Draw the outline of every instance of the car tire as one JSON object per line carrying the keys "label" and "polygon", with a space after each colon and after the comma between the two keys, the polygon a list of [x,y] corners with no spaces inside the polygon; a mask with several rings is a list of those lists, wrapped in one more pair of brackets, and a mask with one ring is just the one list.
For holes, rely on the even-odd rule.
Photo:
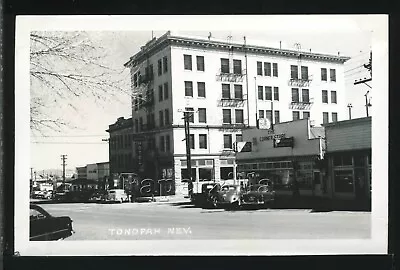
{"label": "car tire", "polygon": [[218,208],[218,203],[217,198],[213,197],[212,200],[212,204],[213,208]]}

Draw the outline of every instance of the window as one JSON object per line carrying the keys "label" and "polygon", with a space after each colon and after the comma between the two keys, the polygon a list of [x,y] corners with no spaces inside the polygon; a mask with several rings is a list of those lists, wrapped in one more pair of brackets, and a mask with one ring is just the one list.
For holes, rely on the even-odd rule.
{"label": "window", "polygon": [[166,137],[166,144],[165,142],[166,146],[166,151],[169,152],[170,152],[170,136],[168,135],[166,135],[165,139]]}
{"label": "window", "polygon": [[321,68],[321,81],[327,81],[327,69],[325,68]]}
{"label": "window", "polygon": [[243,124],[243,110],[241,109],[236,109],[235,112],[235,123],[239,124]]}
{"label": "window", "polygon": [[197,82],[198,93],[198,97],[206,97],[205,88],[205,82]]}
{"label": "window", "polygon": [[275,124],[278,123],[280,123],[280,111],[274,111]]}
{"label": "window", "polygon": [[233,60],[233,70],[234,74],[242,74],[242,65],[241,60]]}
{"label": "window", "polygon": [[265,100],[272,100],[272,87],[268,86],[266,86],[265,89]]}
{"label": "window", "polygon": [[169,90],[168,83],[164,83],[164,99],[168,99],[169,95]]}
{"label": "window", "polygon": [[328,112],[323,112],[323,124],[325,124],[329,122],[329,116]]}
{"label": "window", "polygon": [[230,85],[228,84],[222,84],[222,98],[225,99],[230,99]]}
{"label": "window", "polygon": [[301,79],[304,80],[308,80],[308,67],[304,66],[301,66]]}
{"label": "window", "polygon": [[300,118],[299,113],[300,115],[299,111],[294,111],[292,112],[293,120],[298,120]]}
{"label": "window", "polygon": [[243,141],[242,134],[236,134],[236,142],[242,142]]}
{"label": "window", "polygon": [[153,127],[155,126],[155,117],[154,113],[151,113],[151,118],[150,116],[152,128]]}
{"label": "window", "polygon": [[223,135],[224,143],[224,148],[231,149],[232,147],[232,135],[230,134],[225,134]]}
{"label": "window", "polygon": [[149,75],[150,79],[153,79],[154,77],[154,70],[153,65],[150,65],[149,68]]}
{"label": "window", "polygon": [[332,122],[337,122],[338,120],[337,116],[338,118],[338,116],[336,112],[332,112]]}
{"label": "window", "polygon": [[309,103],[309,89],[302,89],[302,102],[305,103]]}
{"label": "window", "polygon": [[257,62],[257,75],[261,75],[262,77],[262,62]]}
{"label": "window", "polygon": [[259,118],[262,119],[265,117],[264,114],[264,110],[259,110]]}
{"label": "window", "polygon": [[326,90],[322,90],[322,103],[328,103],[328,91]]}
{"label": "window", "polygon": [[160,103],[163,99],[163,89],[162,85],[159,85],[158,90],[159,101]]}
{"label": "window", "polygon": [[291,79],[298,79],[298,66],[294,65],[291,65]]}
{"label": "window", "polygon": [[258,98],[259,100],[263,100],[264,99],[263,86],[258,86]]}
{"label": "window", "polygon": [[190,113],[189,120],[189,122],[194,123],[194,109],[190,107],[186,107],[185,110],[186,111]]}
{"label": "window", "polygon": [[190,81],[185,81],[185,96],[188,96],[193,97],[193,83]]}
{"label": "window", "polygon": [[303,119],[305,119],[310,118],[310,112],[303,112]]}
{"label": "window", "polygon": [[190,134],[189,139],[190,150],[191,149],[195,149],[195,139],[194,134]]}
{"label": "window", "polygon": [[243,99],[243,94],[242,85],[236,85],[235,83],[234,88],[234,95],[235,99]]}
{"label": "window", "polygon": [[138,133],[139,131],[139,124],[138,119],[135,119],[135,132]]}
{"label": "window", "polygon": [[223,109],[223,123],[226,124],[231,124],[231,110],[229,109]]}
{"label": "window", "polygon": [[207,135],[205,134],[199,134],[199,148],[202,149],[207,149]]}
{"label": "window", "polygon": [[335,103],[336,105],[337,101],[337,92],[335,91],[331,91],[331,103]]}
{"label": "window", "polygon": [[206,108],[199,108],[198,110],[199,120],[198,119],[199,123],[206,123]]}
{"label": "window", "polygon": [[169,115],[169,110],[167,109],[165,109],[164,118],[165,116],[165,125],[169,125],[170,124]]}
{"label": "window", "polygon": [[229,59],[227,59],[221,58],[221,73],[229,73]]}
{"label": "window", "polygon": [[299,89],[297,88],[292,88],[292,102],[299,102]]}
{"label": "window", "polygon": [[204,65],[204,56],[196,56],[197,68],[198,71],[203,71],[205,70]]}
{"label": "window", "polygon": [[165,152],[165,138],[164,136],[160,136],[160,138],[159,147],[161,152]]}
{"label": "window", "polygon": [[158,76],[161,76],[162,74],[162,61],[160,58],[158,61]]}
{"label": "window", "polygon": [[264,62],[264,75],[267,76],[271,76],[271,63],[267,62]]}
{"label": "window", "polygon": [[268,119],[272,124],[272,110],[266,110],[266,114],[265,115],[266,117],[264,118]]}
{"label": "window", "polygon": [[143,119],[141,116],[139,119],[139,131],[142,131],[143,129]]}
{"label": "window", "polygon": [[274,100],[279,101],[279,87],[274,87]]}
{"label": "window", "polygon": [[141,107],[143,102],[143,98],[141,94],[138,96],[139,101],[138,102],[138,107],[140,110]]}
{"label": "window", "polygon": [[162,110],[160,111],[159,112],[159,125],[160,127],[164,126],[164,114]]}
{"label": "window", "polygon": [[351,170],[337,170],[339,171],[334,171],[334,184],[335,192],[352,193],[353,191],[353,171]]}
{"label": "window", "polygon": [[273,75],[274,77],[278,77],[278,64],[277,63],[273,63]]}
{"label": "window", "polygon": [[134,88],[135,87],[139,86],[138,85],[137,79],[138,79],[137,73],[135,73],[133,77]]}
{"label": "window", "polygon": [[192,56],[190,55],[184,55],[184,69],[187,70],[192,70]]}
{"label": "window", "polygon": [[336,81],[336,70],[334,69],[330,69],[330,80],[332,81]]}
{"label": "window", "polygon": [[163,59],[163,69],[164,73],[168,72],[168,59],[169,58],[165,57]]}

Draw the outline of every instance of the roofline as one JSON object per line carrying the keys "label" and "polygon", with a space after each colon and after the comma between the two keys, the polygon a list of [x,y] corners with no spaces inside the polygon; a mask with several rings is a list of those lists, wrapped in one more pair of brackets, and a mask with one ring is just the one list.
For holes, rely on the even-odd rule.
{"label": "roofline", "polygon": [[363,122],[371,122],[372,120],[371,116],[367,117],[357,118],[354,119],[346,120],[335,122],[325,124],[321,125],[326,128],[338,126],[342,125],[346,125]]}
{"label": "roofline", "polygon": [[316,53],[300,51],[285,49],[281,49],[256,45],[248,45],[236,43],[232,43],[221,41],[201,39],[199,38],[187,37],[176,35],[172,35],[169,31],[156,40],[152,40],[142,47],[141,51],[140,51],[130,58],[123,66],[127,67],[131,66],[134,61],[141,63],[147,55],[150,55],[154,53],[163,46],[168,45],[176,45],[186,47],[195,47],[224,50],[232,50],[250,53],[255,52],[286,57],[291,57],[296,58],[300,55],[306,59],[316,60],[317,59],[321,61],[336,62],[343,63],[352,58],[345,56],[339,56],[328,54]]}

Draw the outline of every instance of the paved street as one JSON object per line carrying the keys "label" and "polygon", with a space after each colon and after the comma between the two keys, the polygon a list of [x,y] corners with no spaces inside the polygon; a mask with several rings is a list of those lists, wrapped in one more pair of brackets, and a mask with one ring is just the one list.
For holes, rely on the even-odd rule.
{"label": "paved street", "polygon": [[368,238],[370,234],[370,212],[348,212],[344,211],[322,212],[310,212],[310,210],[272,209],[245,210],[204,209],[185,203],[155,203],[93,204],[46,204],[40,205],[55,216],[68,215],[73,219],[73,226],[76,233],[65,240],[124,240],[167,239],[171,240],[190,239],[287,239],[294,238],[298,239],[337,238],[341,239],[348,238]]}

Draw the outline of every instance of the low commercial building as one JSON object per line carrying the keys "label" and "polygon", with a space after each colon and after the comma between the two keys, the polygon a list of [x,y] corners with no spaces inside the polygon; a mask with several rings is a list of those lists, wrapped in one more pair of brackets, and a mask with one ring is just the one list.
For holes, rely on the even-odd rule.
{"label": "low commercial building", "polygon": [[328,190],[329,197],[341,200],[355,200],[363,204],[370,204],[371,194],[371,154],[372,150],[371,143],[371,117],[362,118],[342,121],[332,124],[324,124],[326,133],[326,157],[328,164],[329,185]]}
{"label": "low commercial building", "polygon": [[82,179],[87,179],[87,166],[82,166],[84,167],[76,167],[77,174],[77,178]]}
{"label": "low commercial building", "polygon": [[238,175],[245,178],[254,179],[258,181],[262,179],[268,179],[273,180],[277,195],[290,195],[298,191],[299,195],[314,196],[324,196],[327,186],[324,168],[322,165],[325,150],[324,131],[324,127],[312,127],[308,118],[299,120],[275,124],[272,128],[266,129],[260,129],[256,128],[243,130],[242,132],[244,141],[252,143],[251,152],[238,152],[236,157]]}

